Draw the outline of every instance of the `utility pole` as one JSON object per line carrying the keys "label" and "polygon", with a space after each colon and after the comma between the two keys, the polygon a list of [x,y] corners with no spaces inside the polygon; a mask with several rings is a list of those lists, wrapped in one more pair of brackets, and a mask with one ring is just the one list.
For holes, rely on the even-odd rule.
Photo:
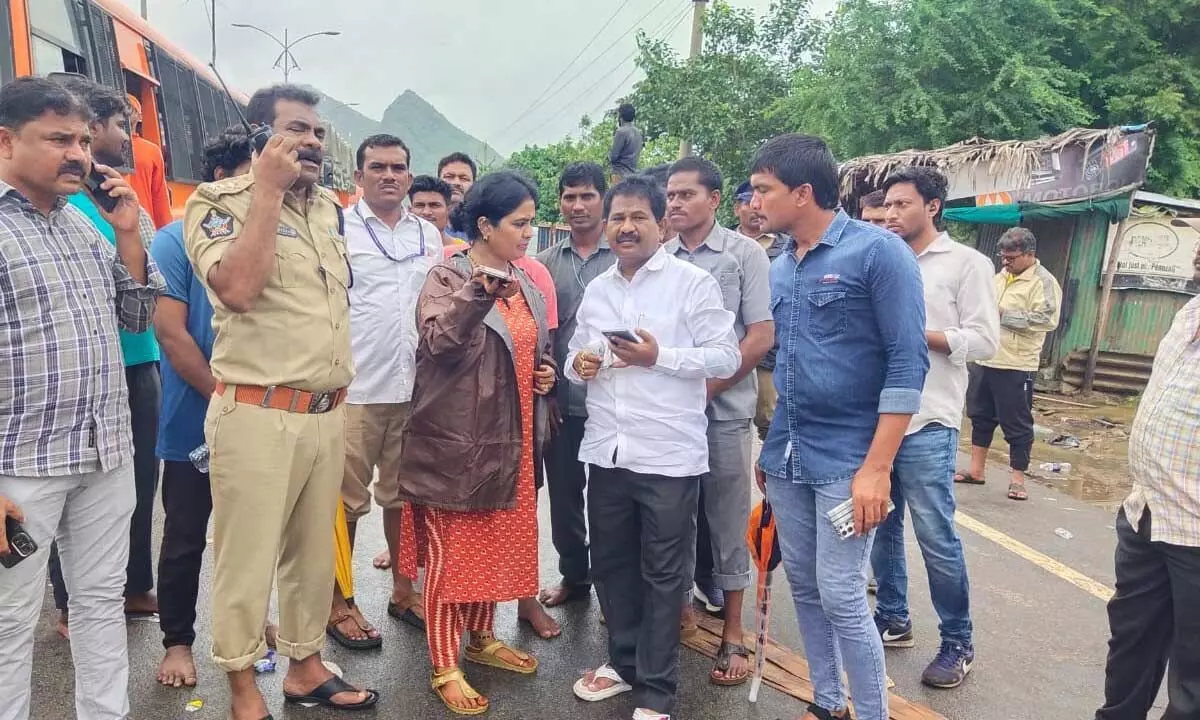
{"label": "utility pole", "polygon": [[[700,55],[703,45],[703,29],[708,0],[693,0],[693,15],[689,59],[694,59]],[[693,148],[691,140],[686,138],[681,141],[679,154],[680,158],[686,157],[692,154]]]}
{"label": "utility pole", "polygon": [[140,7],[140,14],[143,20],[148,20],[148,0],[141,0]]}

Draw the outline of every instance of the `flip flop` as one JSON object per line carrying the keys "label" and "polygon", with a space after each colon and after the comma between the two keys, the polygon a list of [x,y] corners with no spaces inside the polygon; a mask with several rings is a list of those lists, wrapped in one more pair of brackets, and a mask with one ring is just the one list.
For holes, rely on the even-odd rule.
{"label": "flip flop", "polygon": [[[538,667],[537,660],[528,654],[509,646],[497,639],[493,639],[489,644],[482,648],[475,648],[468,644],[464,652],[465,659],[470,662],[526,675],[534,674]],[[532,666],[528,666],[509,662],[500,658],[497,654],[502,650],[506,650],[513,654],[522,661],[533,660]]]}
{"label": "flip flop", "polygon": [[573,692],[579,699],[590,702],[596,702],[606,700],[621,694],[632,691],[632,686],[625,682],[610,664],[606,663],[593,671],[593,678],[610,680],[615,683],[607,688],[600,690],[592,690],[588,688],[585,678],[581,677],[573,686]]}
{"label": "flip flop", "polygon": [[1010,483],[1008,490],[1007,497],[1012,500],[1020,501],[1024,501],[1028,499],[1028,495],[1023,483]]}
{"label": "flip flop", "polygon": [[[342,678],[335,675],[305,695],[294,695],[284,691],[284,695],[286,703],[305,704],[313,704],[345,711],[353,711],[364,710],[374,706],[379,700],[378,692],[370,689],[360,690],[349,684]],[[368,695],[365,700],[358,703],[348,704],[340,704],[333,701],[333,696],[345,692],[355,693],[364,692]]]}
{"label": "flip flop", "polygon": [[350,637],[337,626],[347,619],[351,619],[364,633],[369,629],[356,621],[350,612],[342,610],[336,618],[328,623],[326,629],[327,634],[344,647],[354,650],[381,648],[382,644],[382,636],[358,639]]}
{"label": "flip flop", "polygon": [[958,471],[954,474],[953,481],[960,484],[981,485],[985,484],[985,480],[976,477],[968,471]]}
{"label": "flip flop", "polygon": [[422,631],[426,631],[426,624],[424,619],[417,615],[411,607],[401,610],[399,604],[389,601],[387,608],[387,614],[391,617],[408,624]]}
{"label": "flip flop", "polygon": [[710,683],[720,686],[737,686],[745,683],[749,677],[749,671],[739,678],[718,678],[712,673],[719,671],[723,673],[729,673],[732,663],[732,657],[736,655],[749,660],[749,650],[742,645],[722,641],[719,647],[714,667],[709,677]]}

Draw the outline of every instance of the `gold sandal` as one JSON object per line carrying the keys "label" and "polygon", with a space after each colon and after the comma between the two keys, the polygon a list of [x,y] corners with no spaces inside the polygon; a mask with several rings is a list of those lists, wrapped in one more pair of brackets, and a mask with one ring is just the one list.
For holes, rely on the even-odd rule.
{"label": "gold sandal", "polygon": [[[462,670],[457,667],[439,674],[435,672],[431,674],[431,688],[448,709],[457,714],[464,715],[479,715],[487,711],[489,706],[485,698],[466,682],[465,676]],[[485,704],[479,707],[470,708],[458,706],[451,703],[442,692],[442,687],[455,681],[464,699],[471,700],[483,698]]]}
{"label": "gold sandal", "polygon": [[[535,673],[538,667],[538,661],[530,655],[514,648],[493,637],[491,642],[482,648],[476,648],[468,644],[464,654],[467,661],[482,665],[527,675]],[[521,660],[526,662],[532,660],[532,665],[528,666],[509,662],[499,657],[498,653],[502,650],[507,650]]]}

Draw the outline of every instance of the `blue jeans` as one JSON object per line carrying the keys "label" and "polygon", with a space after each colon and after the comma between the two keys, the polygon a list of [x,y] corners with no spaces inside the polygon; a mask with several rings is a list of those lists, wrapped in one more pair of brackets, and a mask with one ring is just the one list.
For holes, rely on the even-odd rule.
{"label": "blue jeans", "polygon": [[871,614],[864,588],[873,532],[861,537],[839,538],[825,513],[850,497],[850,478],[823,484],[794,483],[784,477],[768,476],[767,493],[776,515],[778,535],[814,688],[816,704],[831,711],[846,707],[846,693],[841,680],[844,660],[858,720],[887,720],[888,714],[883,646]]}
{"label": "blue jeans", "polygon": [[906,505],[911,513],[914,530],[926,566],[932,602],[941,622],[939,628],[943,640],[956,641],[969,648],[972,643],[972,626],[969,610],[969,586],[962,544],[954,523],[956,505],[953,482],[959,430],[934,423],[905,438],[894,461],[891,496],[896,508],[878,529],[871,559],[878,586],[876,612],[881,619],[898,624],[909,623],[908,588],[904,532],[904,513]]}

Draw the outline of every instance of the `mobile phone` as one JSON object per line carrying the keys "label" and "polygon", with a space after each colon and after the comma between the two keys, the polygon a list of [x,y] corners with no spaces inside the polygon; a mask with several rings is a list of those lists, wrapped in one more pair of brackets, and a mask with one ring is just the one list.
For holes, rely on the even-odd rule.
{"label": "mobile phone", "polygon": [[9,546],[9,554],[0,556],[0,566],[7,568],[13,567],[36,552],[39,547],[30,535],[16,519],[6,516],[5,521],[7,541]]}
{"label": "mobile phone", "polygon": [[[828,511],[826,515],[840,538],[847,539],[854,536],[854,508],[853,497],[848,499]],[[887,510],[889,514],[896,509],[890,498],[887,503]]]}
{"label": "mobile phone", "polygon": [[509,283],[513,281],[512,275],[483,265],[478,265],[477,268],[481,273],[502,283]]}
{"label": "mobile phone", "polygon": [[631,331],[622,329],[620,330],[610,330],[602,331],[602,334],[611,341],[615,338],[620,338],[632,343],[640,343],[642,342],[641,338]]}
{"label": "mobile phone", "polygon": [[84,183],[97,205],[107,213],[113,212],[116,208],[120,201],[101,188],[101,185],[111,178],[96,170],[94,167],[85,179]]}

